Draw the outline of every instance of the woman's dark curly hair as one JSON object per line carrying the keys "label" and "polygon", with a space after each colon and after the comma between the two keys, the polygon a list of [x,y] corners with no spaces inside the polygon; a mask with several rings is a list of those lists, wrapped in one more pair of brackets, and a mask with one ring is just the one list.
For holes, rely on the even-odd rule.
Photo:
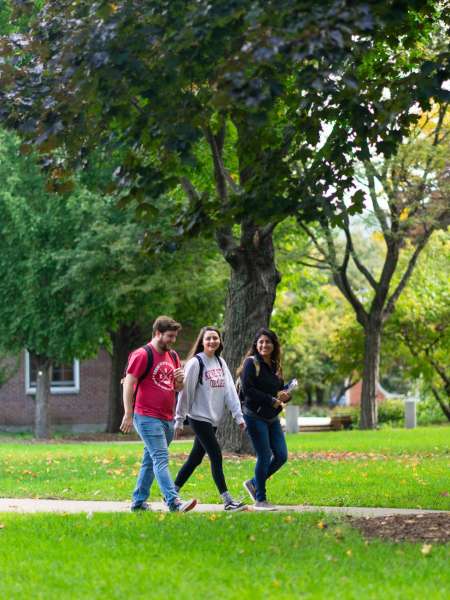
{"label": "woman's dark curly hair", "polygon": [[274,331],[266,328],[260,328],[256,333],[254,339],[250,348],[244,357],[241,364],[237,370],[237,376],[239,377],[243,369],[245,359],[251,356],[256,356],[260,361],[263,360],[257,349],[257,341],[263,336],[268,337],[272,343],[274,347],[271,358],[273,368],[279,377],[282,377],[281,356],[281,349],[278,337]]}

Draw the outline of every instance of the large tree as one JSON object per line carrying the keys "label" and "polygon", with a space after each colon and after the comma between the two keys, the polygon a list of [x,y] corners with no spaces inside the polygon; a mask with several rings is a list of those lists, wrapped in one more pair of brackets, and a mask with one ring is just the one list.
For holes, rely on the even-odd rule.
{"label": "large tree", "polygon": [[[269,324],[279,275],[275,267],[272,234],[277,223],[305,202],[304,218],[316,217],[319,207],[303,190],[328,188],[338,180],[334,194],[327,199],[330,209],[351,183],[351,150],[355,131],[392,149],[411,119],[403,101],[406,88],[411,96],[424,102],[441,87],[442,62],[428,63],[426,74],[421,71],[421,55],[411,53],[411,62],[399,64],[392,49],[400,45],[412,48],[425,42],[438,17],[440,2],[346,2],[335,0],[312,6],[306,1],[259,2],[199,1],[193,2],[118,0],[114,3],[48,0],[27,36],[14,36],[4,43],[10,60],[2,68],[6,83],[1,110],[4,118],[41,149],[57,188],[66,175],[61,166],[85,164],[92,148],[126,149],[115,183],[140,200],[143,214],[154,215],[152,200],[169,186],[182,186],[190,200],[189,210],[177,220],[182,233],[190,233],[205,225],[211,228],[231,271],[225,323],[225,356],[234,370],[257,327]],[[363,98],[363,107],[352,102],[352,96],[367,76],[371,81],[374,69],[366,68],[370,61],[384,64],[377,74],[381,78],[393,73],[399,79],[397,104],[380,105],[370,96]],[[339,145],[322,143],[328,132],[322,123],[333,123],[334,141],[338,135]],[[318,160],[321,168],[298,169],[299,160]],[[352,125],[351,135],[338,126],[344,114]],[[230,448],[241,446],[231,430],[226,433]],[[206,163],[202,161],[206,147],[210,153]],[[426,90],[421,84],[427,76]]]}

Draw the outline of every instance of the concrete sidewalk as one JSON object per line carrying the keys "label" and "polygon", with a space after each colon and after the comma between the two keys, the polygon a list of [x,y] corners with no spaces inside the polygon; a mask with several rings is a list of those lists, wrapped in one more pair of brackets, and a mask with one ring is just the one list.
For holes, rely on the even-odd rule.
{"label": "concrete sidewalk", "polygon": [[[17,513],[92,513],[96,512],[103,513],[124,513],[129,512],[129,502],[111,501],[89,501],[67,500],[37,499],[8,499],[0,498],[0,512]],[[301,513],[314,512],[320,512],[340,514],[356,517],[380,517],[392,515],[404,515],[437,513],[450,514],[448,511],[394,508],[338,507],[297,505],[278,505],[278,510],[282,512],[297,512]],[[223,512],[223,504],[198,504],[192,512]],[[152,502],[151,507],[154,512],[168,511],[164,504],[159,502]],[[249,505],[248,509],[253,511],[253,507]]]}

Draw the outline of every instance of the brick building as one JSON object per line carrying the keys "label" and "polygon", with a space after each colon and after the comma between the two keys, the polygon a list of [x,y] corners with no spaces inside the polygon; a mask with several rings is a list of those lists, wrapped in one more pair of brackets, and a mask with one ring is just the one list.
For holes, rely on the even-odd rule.
{"label": "brick building", "polygon": [[[85,432],[104,431],[107,418],[111,363],[110,355],[105,350],[101,350],[95,359],[83,361],[74,360],[72,364],[56,368],[53,375],[50,400],[50,422],[53,429]],[[19,367],[15,375],[0,388],[0,431],[31,431],[34,421],[35,371],[32,358],[26,351],[21,354]]]}

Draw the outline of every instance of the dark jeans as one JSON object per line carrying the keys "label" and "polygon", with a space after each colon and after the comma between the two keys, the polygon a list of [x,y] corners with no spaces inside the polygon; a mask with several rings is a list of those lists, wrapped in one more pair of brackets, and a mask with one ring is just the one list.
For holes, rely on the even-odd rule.
{"label": "dark jeans", "polygon": [[253,482],[256,488],[256,501],[262,501],[266,500],[266,480],[278,470],[287,460],[288,456],[287,447],[284,434],[282,430],[281,424],[278,418],[273,423],[268,423],[258,418],[244,414],[244,418],[247,426],[247,431],[250,437],[256,453],[257,457]]}
{"label": "dark jeans", "polygon": [[189,423],[195,434],[194,444],[188,458],[180,470],[175,480],[175,485],[181,488],[186,482],[195,470],[201,464],[206,452],[210,458],[212,476],[219,492],[221,494],[227,491],[222,465],[222,455],[221,450],[215,435],[217,428],[212,426],[210,423],[196,420],[189,418]]}

